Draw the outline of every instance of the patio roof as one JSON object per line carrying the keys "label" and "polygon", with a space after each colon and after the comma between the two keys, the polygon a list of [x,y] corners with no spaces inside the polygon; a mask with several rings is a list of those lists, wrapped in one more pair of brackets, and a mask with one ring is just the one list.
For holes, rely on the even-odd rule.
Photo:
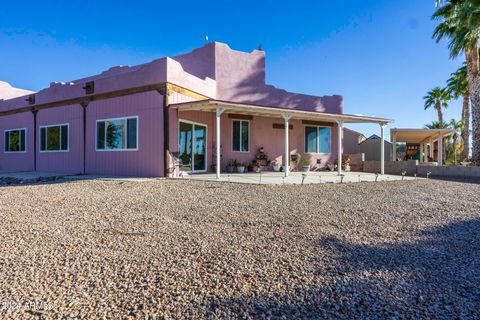
{"label": "patio roof", "polygon": [[208,99],[206,100],[194,101],[190,102],[171,104],[170,107],[178,109],[180,111],[199,111],[214,112],[219,108],[223,109],[227,113],[232,113],[259,116],[264,116],[282,118],[285,114],[289,114],[292,119],[312,120],[332,122],[341,121],[348,123],[369,123],[386,124],[394,122],[390,119],[342,114],[337,114],[284,108],[280,107],[266,106],[218,100]]}
{"label": "patio roof", "polygon": [[425,129],[403,128],[393,128],[389,131],[391,131],[391,138],[394,137],[396,142],[415,143],[419,143],[428,142],[431,140],[437,140],[439,136],[445,137],[452,134],[452,130],[447,128],[441,129]]}

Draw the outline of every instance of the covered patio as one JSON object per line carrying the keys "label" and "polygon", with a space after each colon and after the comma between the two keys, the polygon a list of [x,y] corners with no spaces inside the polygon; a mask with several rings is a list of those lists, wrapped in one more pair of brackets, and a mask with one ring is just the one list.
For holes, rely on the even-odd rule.
{"label": "covered patio", "polygon": [[444,151],[443,140],[452,134],[452,130],[447,128],[441,129],[420,129],[398,128],[392,128],[390,133],[392,141],[392,152],[394,161],[397,161],[397,143],[405,143],[407,148],[406,153],[406,157],[414,156],[420,163],[433,163],[435,158],[435,150],[436,152],[436,163],[440,166],[444,164],[443,157]]}
{"label": "covered patio", "polygon": [[[307,178],[303,177],[301,172],[291,172],[290,164],[292,152],[292,148],[304,151],[300,145],[291,146],[289,132],[292,128],[292,120],[304,125],[310,125],[336,127],[336,157],[341,160],[343,156],[343,126],[347,123],[373,123],[379,125],[381,140],[384,141],[384,129],[392,120],[381,118],[309,111],[251,104],[208,99],[204,100],[172,104],[168,107],[178,113],[197,111],[214,115],[214,136],[213,143],[215,147],[214,152],[214,164],[222,164],[222,152],[221,148],[223,139],[228,136],[222,130],[221,118],[223,114],[251,117],[257,117],[281,120],[282,124],[276,128],[284,130],[282,141],[272,140],[268,142],[273,145],[279,143],[284,144],[283,161],[284,172],[255,173],[234,175],[222,173],[222,165],[215,165],[215,174],[203,174],[197,176],[202,179],[208,179],[223,180],[234,177],[239,181],[257,180],[262,176],[274,180],[280,177],[286,182],[298,183],[301,179],[308,180],[312,177],[319,180],[323,176],[327,178],[335,176],[337,180],[347,178],[343,174],[341,165],[337,166],[337,172],[307,173]],[[384,147],[382,142],[381,159],[381,167],[380,174],[384,176]],[[359,173],[347,173],[348,177],[353,176],[352,180],[358,180]],[[196,175],[187,175],[194,180]],[[370,174],[374,181],[375,176]]]}

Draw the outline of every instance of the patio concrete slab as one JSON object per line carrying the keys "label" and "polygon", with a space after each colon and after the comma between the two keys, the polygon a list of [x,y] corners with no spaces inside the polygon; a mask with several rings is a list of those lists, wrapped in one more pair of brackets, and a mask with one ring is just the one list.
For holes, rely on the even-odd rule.
{"label": "patio concrete slab", "polygon": [[[302,184],[302,179],[304,184],[325,183],[351,183],[358,182],[391,181],[402,180],[402,177],[397,175],[377,175],[372,173],[356,172],[347,172],[343,173],[343,177],[338,176],[338,172],[320,171],[315,172],[291,172],[289,176],[285,178],[283,172],[242,173],[244,174],[234,173],[230,174],[224,173],[221,174],[221,178],[217,181],[215,173],[197,174],[186,175],[173,179],[185,179],[205,181],[215,181],[250,184],[271,184],[275,185],[288,184]],[[408,180],[421,179],[419,178],[405,176],[403,179]]]}

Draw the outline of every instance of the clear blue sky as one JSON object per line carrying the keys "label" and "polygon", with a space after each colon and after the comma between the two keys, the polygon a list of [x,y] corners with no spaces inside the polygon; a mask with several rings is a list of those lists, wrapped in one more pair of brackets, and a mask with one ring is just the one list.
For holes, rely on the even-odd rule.
{"label": "clear blue sky", "polygon": [[[430,20],[434,7],[434,0],[393,0],[253,1],[96,1],[53,0],[49,1],[10,1],[3,3],[0,12],[0,79],[22,88],[38,90],[47,86],[53,81],[66,81],[98,73],[114,65],[134,65],[167,55],[172,56],[203,45],[206,34],[211,41],[227,42],[233,49],[251,51],[261,43],[267,54],[267,82],[290,91],[321,95],[342,94],[345,100],[345,113],[370,115],[395,119],[394,127],[420,127],[436,119],[435,110],[423,111],[423,96],[431,88],[444,85],[446,79],[462,62],[450,60],[445,43],[437,44],[430,38],[436,22]],[[460,118],[461,102],[452,102],[445,114],[445,119]],[[366,134],[379,133],[378,125],[356,125],[351,127]]]}

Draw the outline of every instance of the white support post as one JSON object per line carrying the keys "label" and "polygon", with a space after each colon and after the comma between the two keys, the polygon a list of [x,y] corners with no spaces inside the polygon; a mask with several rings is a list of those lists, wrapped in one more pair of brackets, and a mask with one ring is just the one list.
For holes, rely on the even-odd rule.
{"label": "white support post", "polygon": [[427,149],[428,151],[427,143],[424,143],[424,149],[423,147],[424,151],[423,162],[426,163],[428,162],[428,154]]}
{"label": "white support post", "polygon": [[385,174],[385,147],[384,134],[384,130],[387,125],[388,124],[382,123],[380,124],[381,132],[381,147],[380,168],[380,174],[383,175]]}
{"label": "white support post", "polygon": [[397,152],[396,148],[397,140],[397,135],[396,131],[393,131],[392,144],[392,153],[393,161],[397,161]]}
{"label": "white support post", "polygon": [[221,147],[220,140],[220,124],[221,116],[225,109],[221,108],[217,108],[216,111],[216,179],[220,179],[221,160],[220,153],[220,145]]}
{"label": "white support post", "polygon": [[283,116],[285,121],[285,152],[284,171],[284,176],[287,177],[289,176],[289,160],[290,156],[289,145],[289,121],[292,115],[288,114],[284,114]]}
{"label": "white support post", "polygon": [[341,176],[342,172],[342,159],[343,147],[342,143],[343,139],[343,121],[337,120],[337,125],[338,133],[337,131],[338,141],[338,162],[337,160],[338,165],[337,170],[338,168],[338,175]]}
{"label": "white support post", "polygon": [[425,150],[424,148],[424,144],[422,143],[420,143],[420,152],[419,150],[420,154],[419,161],[421,164],[423,161],[423,159],[424,155],[423,155]]}
{"label": "white support post", "polygon": [[438,140],[438,165],[441,166],[443,165],[443,139],[442,135],[439,135]]}
{"label": "white support post", "polygon": [[434,141],[432,137],[430,140],[429,156],[432,160],[433,162],[434,160]]}

